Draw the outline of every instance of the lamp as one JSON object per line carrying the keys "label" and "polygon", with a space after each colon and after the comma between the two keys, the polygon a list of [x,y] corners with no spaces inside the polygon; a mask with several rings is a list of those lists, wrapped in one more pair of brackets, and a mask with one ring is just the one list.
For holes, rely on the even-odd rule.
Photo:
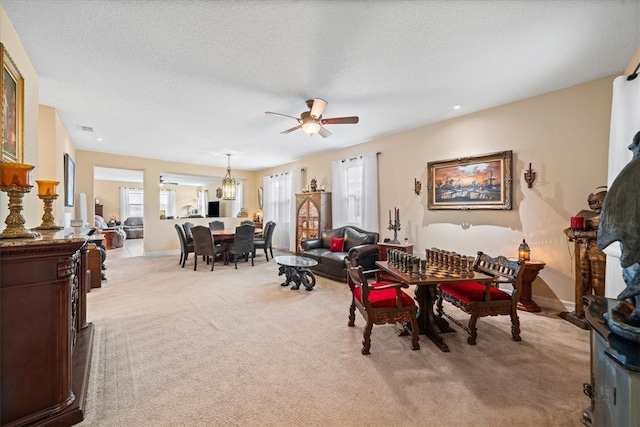
{"label": "lamp", "polygon": [[310,135],[313,135],[317,133],[320,129],[320,124],[316,121],[312,121],[312,119],[305,121],[302,125],[302,130],[306,133]]}
{"label": "lamp", "polygon": [[228,158],[228,165],[227,172],[223,179],[222,184],[222,191],[224,200],[236,200],[236,183],[235,178],[231,175],[230,160],[230,154],[227,154]]}
{"label": "lamp", "polygon": [[522,260],[526,261],[530,260],[530,248],[526,242],[524,238],[522,242],[519,246],[518,251],[518,258]]}

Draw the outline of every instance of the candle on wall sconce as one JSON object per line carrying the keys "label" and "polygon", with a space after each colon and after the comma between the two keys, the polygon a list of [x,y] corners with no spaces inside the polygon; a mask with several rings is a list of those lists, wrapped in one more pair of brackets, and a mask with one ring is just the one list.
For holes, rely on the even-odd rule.
{"label": "candle on wall sconce", "polygon": [[528,186],[528,188],[531,188],[536,176],[536,171],[535,173],[532,169],[532,165],[533,164],[529,163],[529,169],[524,171],[524,178]]}
{"label": "candle on wall sconce", "polygon": [[421,187],[421,181],[418,181],[415,177],[414,179],[414,191],[416,195],[420,195]]}

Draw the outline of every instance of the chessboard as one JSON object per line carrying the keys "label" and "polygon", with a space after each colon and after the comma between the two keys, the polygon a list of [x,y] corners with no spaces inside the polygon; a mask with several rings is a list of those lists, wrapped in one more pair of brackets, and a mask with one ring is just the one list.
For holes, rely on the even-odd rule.
{"label": "chessboard", "polygon": [[389,266],[387,262],[383,261],[378,261],[377,264],[384,270],[394,276],[401,279],[405,282],[411,284],[436,284],[444,281],[467,280],[474,280],[485,275],[471,271],[472,272],[462,272],[434,265],[427,265],[426,272],[426,277],[423,273],[420,277],[415,277],[408,273],[402,273],[399,269]]}

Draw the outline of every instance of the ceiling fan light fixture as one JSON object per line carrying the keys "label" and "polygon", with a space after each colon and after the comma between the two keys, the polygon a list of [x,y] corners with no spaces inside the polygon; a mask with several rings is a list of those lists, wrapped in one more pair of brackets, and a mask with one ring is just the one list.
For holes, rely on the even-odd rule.
{"label": "ceiling fan light fixture", "polygon": [[320,125],[317,121],[308,121],[302,124],[302,128],[304,132],[310,135],[313,135],[319,132],[321,126]]}
{"label": "ceiling fan light fixture", "polygon": [[222,181],[222,191],[224,200],[236,200],[236,183],[235,178],[231,175],[230,160],[230,154],[227,154],[228,158],[228,165],[227,172]]}

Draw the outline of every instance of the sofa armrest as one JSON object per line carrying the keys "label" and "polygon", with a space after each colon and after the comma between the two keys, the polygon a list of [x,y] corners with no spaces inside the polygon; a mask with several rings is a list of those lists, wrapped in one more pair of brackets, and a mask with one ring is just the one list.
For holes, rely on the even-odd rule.
{"label": "sofa armrest", "polygon": [[316,239],[309,239],[301,242],[301,246],[304,252],[305,251],[310,250],[312,249],[324,247],[322,245],[322,239],[318,238],[314,238]]}
{"label": "sofa armrest", "polygon": [[377,242],[376,244],[368,244],[358,245],[353,247],[349,250],[348,257],[351,259],[365,259],[371,257],[375,257],[377,260],[378,250]]}

